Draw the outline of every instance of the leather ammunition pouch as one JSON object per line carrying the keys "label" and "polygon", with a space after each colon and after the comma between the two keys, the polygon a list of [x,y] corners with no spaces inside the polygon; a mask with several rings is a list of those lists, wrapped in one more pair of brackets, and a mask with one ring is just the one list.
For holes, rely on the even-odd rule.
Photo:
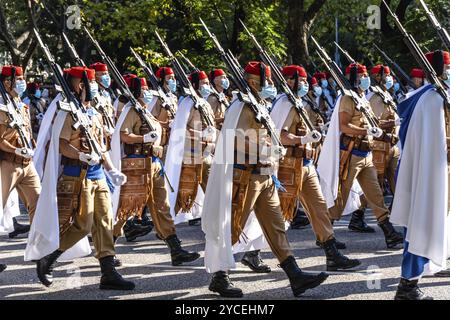
{"label": "leather ammunition pouch", "polygon": [[197,195],[198,189],[202,181],[202,174],[203,164],[184,164],[183,162],[182,166],[180,176],[178,192],[176,204],[176,210],[177,214],[181,209],[181,212],[189,212],[195,204],[195,200]]}
{"label": "leather ammunition pouch", "polygon": [[5,152],[1,152],[1,154],[0,156],[2,161],[7,161],[25,166],[29,165],[30,164],[32,159],[28,159],[21,156],[16,155],[15,153]]}
{"label": "leather ammunition pouch", "polygon": [[285,192],[279,191],[278,193],[280,200],[280,204],[281,208],[284,218],[288,221],[292,221],[295,214],[296,207],[296,203],[302,188],[303,170],[303,158],[293,157],[284,157],[280,162],[278,172],[278,178],[282,185],[286,191]]}
{"label": "leather ammunition pouch", "polygon": [[355,143],[353,149],[353,150],[357,150],[365,152],[370,152],[372,149],[372,145],[367,138],[362,139],[358,138],[356,138],[342,134],[340,139],[341,145],[343,145],[347,151],[350,142],[354,139],[355,139]]}
{"label": "leather ammunition pouch", "polygon": [[233,171],[233,178],[232,201],[232,243],[233,245],[237,243],[243,231],[243,226],[245,226],[245,222],[241,220],[244,218],[244,206],[246,201],[248,190],[248,186],[251,175],[255,167],[250,165],[246,166],[242,165],[242,169],[240,169],[235,167]]}
{"label": "leather ammunition pouch", "polygon": [[61,235],[65,233],[73,224],[75,220],[75,216],[79,213],[80,209],[81,195],[81,191],[82,185],[86,175],[86,170],[83,170],[80,177],[72,177],[62,176],[58,182],[57,187],[58,211],[59,227]]}

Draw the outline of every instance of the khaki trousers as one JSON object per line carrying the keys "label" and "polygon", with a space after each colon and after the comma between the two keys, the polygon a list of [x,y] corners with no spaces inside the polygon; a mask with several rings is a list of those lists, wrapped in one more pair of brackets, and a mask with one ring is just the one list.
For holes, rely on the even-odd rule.
{"label": "khaki trousers", "polygon": [[[80,200],[80,210],[74,219],[74,223],[70,227],[60,238],[60,250],[66,251],[91,232],[96,252],[95,257],[98,259],[109,256],[114,256],[115,252],[112,229],[113,229],[113,217],[111,207],[111,201],[109,189],[105,179],[95,180],[84,179],[81,189]],[[61,178],[62,181],[73,181],[79,179],[78,177],[72,177],[63,175]]]}
{"label": "khaki trousers", "polygon": [[314,232],[317,238],[320,242],[324,242],[333,238],[334,238],[334,233],[325,199],[322,193],[315,167],[311,165],[303,168],[302,187],[299,196],[300,201],[310,222]]}
{"label": "khaki trousers", "polygon": [[12,190],[16,187],[20,198],[24,203],[28,211],[30,218],[30,222],[32,222],[39,196],[41,192],[41,185],[40,180],[33,163],[32,162],[25,166],[8,161],[2,159],[1,164],[1,181],[2,187],[3,207],[5,207],[9,196]]}
{"label": "khaki trousers", "polygon": [[[354,180],[357,179],[361,187],[367,201],[369,205],[372,209],[376,218],[380,222],[388,218],[389,212],[384,203],[383,193],[379,184],[376,169],[373,164],[371,153],[366,157],[362,157],[351,155],[351,159],[349,165],[349,172],[346,180],[340,183],[342,203],[345,207]],[[339,220],[341,217],[344,209],[336,205],[329,209],[330,217],[335,220]]]}
{"label": "khaki trousers", "polygon": [[[285,223],[280,206],[280,202],[276,188],[270,176],[264,175],[251,174],[248,186],[248,191],[243,210],[243,216],[240,221],[240,230],[244,229],[246,222],[251,211],[254,210],[256,216],[273,253],[281,263],[289,256],[293,255],[288,242],[285,230]],[[239,231],[232,227],[232,244],[237,243],[239,238]],[[234,226],[234,215],[232,218],[232,226]]]}

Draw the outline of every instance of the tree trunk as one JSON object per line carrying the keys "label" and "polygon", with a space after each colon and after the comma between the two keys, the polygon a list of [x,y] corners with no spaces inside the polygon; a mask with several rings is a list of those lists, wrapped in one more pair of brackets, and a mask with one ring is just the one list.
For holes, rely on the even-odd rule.
{"label": "tree trunk", "polygon": [[236,1],[234,5],[235,8],[233,24],[233,30],[232,34],[231,41],[229,44],[229,49],[234,53],[237,58],[239,58],[240,53],[242,52],[242,48],[239,43],[238,38],[239,35],[242,30],[241,22],[240,24],[239,20],[241,20],[245,22],[245,11],[241,1]]}

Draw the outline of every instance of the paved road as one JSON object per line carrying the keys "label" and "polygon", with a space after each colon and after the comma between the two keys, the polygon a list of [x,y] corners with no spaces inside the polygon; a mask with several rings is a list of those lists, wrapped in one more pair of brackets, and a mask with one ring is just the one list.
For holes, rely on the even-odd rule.
{"label": "paved road", "polygon": [[[9,239],[5,236],[0,236],[0,262],[8,264],[8,269],[0,274],[0,299],[215,299],[219,297],[208,291],[209,275],[204,271],[202,258],[190,266],[182,267],[171,267],[167,246],[152,233],[137,242],[127,244],[123,238],[118,241],[117,252],[124,264],[119,270],[127,278],[136,282],[136,290],[129,292],[102,291],[98,289],[99,269],[96,259],[91,256],[68,263],[59,263],[54,273],[56,281],[51,289],[43,287],[37,280],[34,263],[23,262],[23,253],[26,243],[26,238]],[[393,299],[399,279],[401,255],[401,250],[391,251],[386,249],[381,231],[372,218],[369,223],[376,228],[376,234],[365,235],[349,232],[347,228],[348,220],[344,219],[336,223],[336,238],[347,243],[348,249],[344,252],[351,257],[360,259],[363,263],[356,272],[337,272],[332,274],[322,286],[306,292],[302,299],[389,299]],[[243,290],[247,299],[293,299],[285,274],[277,265],[278,263],[270,251],[266,250],[262,253],[263,258],[274,270],[269,274],[255,274],[238,262],[238,269],[231,273],[232,281]],[[300,230],[288,230],[288,236],[295,254],[301,267],[306,271],[317,272],[325,270],[325,258],[322,250],[316,247],[312,230],[308,228]],[[187,249],[200,251],[203,257],[204,244],[201,229],[183,224],[178,227],[178,233]],[[437,299],[450,299],[450,278],[425,278],[422,283],[423,290]]]}

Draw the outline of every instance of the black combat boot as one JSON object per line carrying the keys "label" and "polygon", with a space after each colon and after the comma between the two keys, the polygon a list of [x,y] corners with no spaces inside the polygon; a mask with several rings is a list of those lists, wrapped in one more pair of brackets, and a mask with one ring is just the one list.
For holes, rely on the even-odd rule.
{"label": "black combat boot", "polygon": [[7,265],[5,264],[0,264],[0,273],[4,271],[7,267]]}
{"label": "black combat boot", "polygon": [[214,272],[209,288],[210,291],[219,293],[221,297],[234,298],[239,298],[243,297],[243,293],[241,289],[234,287],[233,283],[231,283],[227,272],[223,271]]}
{"label": "black combat boot", "polygon": [[30,230],[30,225],[24,225],[19,223],[15,217],[14,216],[13,221],[14,231],[8,234],[9,238],[14,238],[18,235],[28,233]]}
{"label": "black combat boot", "polygon": [[146,235],[152,231],[153,227],[149,225],[143,226],[145,225],[138,224],[133,222],[133,219],[129,219],[123,228],[125,237],[128,243],[136,240],[139,237],[145,236]]}
{"label": "black combat boot", "polygon": [[268,265],[264,263],[260,256],[260,250],[256,250],[254,251],[250,251],[246,252],[241,260],[241,263],[248,267],[253,271],[257,273],[270,273],[271,269]]}
{"label": "black combat boot", "polygon": [[166,237],[165,241],[169,248],[171,253],[172,265],[175,266],[181,265],[182,263],[191,262],[197,260],[200,256],[200,254],[196,252],[189,252],[185,250],[181,247],[181,242],[178,238],[176,234]]}
{"label": "black combat boot", "polygon": [[310,222],[303,210],[297,209],[296,214],[296,215],[291,223],[291,229],[301,229],[309,225],[310,223]]}
{"label": "black combat boot", "polygon": [[154,223],[152,222],[147,214],[143,214],[142,216],[141,225],[144,226],[148,227],[149,225],[151,228],[152,231],[154,227]]}
{"label": "black combat boot", "polygon": [[99,259],[101,270],[101,274],[100,286],[99,288],[103,290],[132,290],[135,288],[135,284],[133,282],[125,280],[117,271],[114,266],[114,256],[108,256]]}
{"label": "black combat boot", "polygon": [[358,209],[352,213],[352,215],[348,228],[349,229],[356,232],[365,233],[374,233],[375,231],[372,227],[368,226],[364,219],[364,210],[362,210]]}
{"label": "black combat boot", "polygon": [[397,232],[388,218],[383,221],[378,223],[379,227],[382,229],[385,236],[385,240],[388,249],[396,248],[395,247],[400,244],[403,244],[403,237],[401,233]]}
{"label": "black combat boot", "polygon": [[307,289],[311,289],[316,287],[326,280],[329,274],[322,272],[319,274],[312,274],[303,272],[298,266],[296,261],[293,256],[289,256],[286,260],[281,263],[280,266],[286,273],[288,277],[294,296],[297,297],[304,293]]}
{"label": "black combat boot", "polygon": [[360,260],[354,259],[350,259],[339,252],[336,243],[336,239],[331,239],[323,243],[323,247],[326,255],[326,259],[327,271],[334,271],[350,269],[357,266],[361,264]]}
{"label": "black combat boot", "polygon": [[53,275],[52,275],[54,264],[55,264],[57,259],[62,255],[63,251],[57,250],[52,253],[36,261],[37,267],[37,273],[38,277],[42,284],[43,284],[48,287],[52,285],[53,281]]}
{"label": "black combat boot", "polygon": [[[346,249],[346,244],[342,242],[338,241],[335,238],[334,241],[335,239],[335,244],[337,249],[342,250]],[[316,245],[322,249],[324,248],[323,245],[323,243],[318,240],[316,240]]]}
{"label": "black combat boot", "polygon": [[[120,259],[118,259],[116,255],[114,255],[113,260],[114,267],[118,267],[122,266],[122,263]],[[115,245],[118,238],[119,237],[113,236],[114,245]]]}
{"label": "black combat boot", "polygon": [[418,280],[412,280],[410,281],[402,278],[400,281],[394,300],[433,300],[433,298],[425,295],[418,286]]}

